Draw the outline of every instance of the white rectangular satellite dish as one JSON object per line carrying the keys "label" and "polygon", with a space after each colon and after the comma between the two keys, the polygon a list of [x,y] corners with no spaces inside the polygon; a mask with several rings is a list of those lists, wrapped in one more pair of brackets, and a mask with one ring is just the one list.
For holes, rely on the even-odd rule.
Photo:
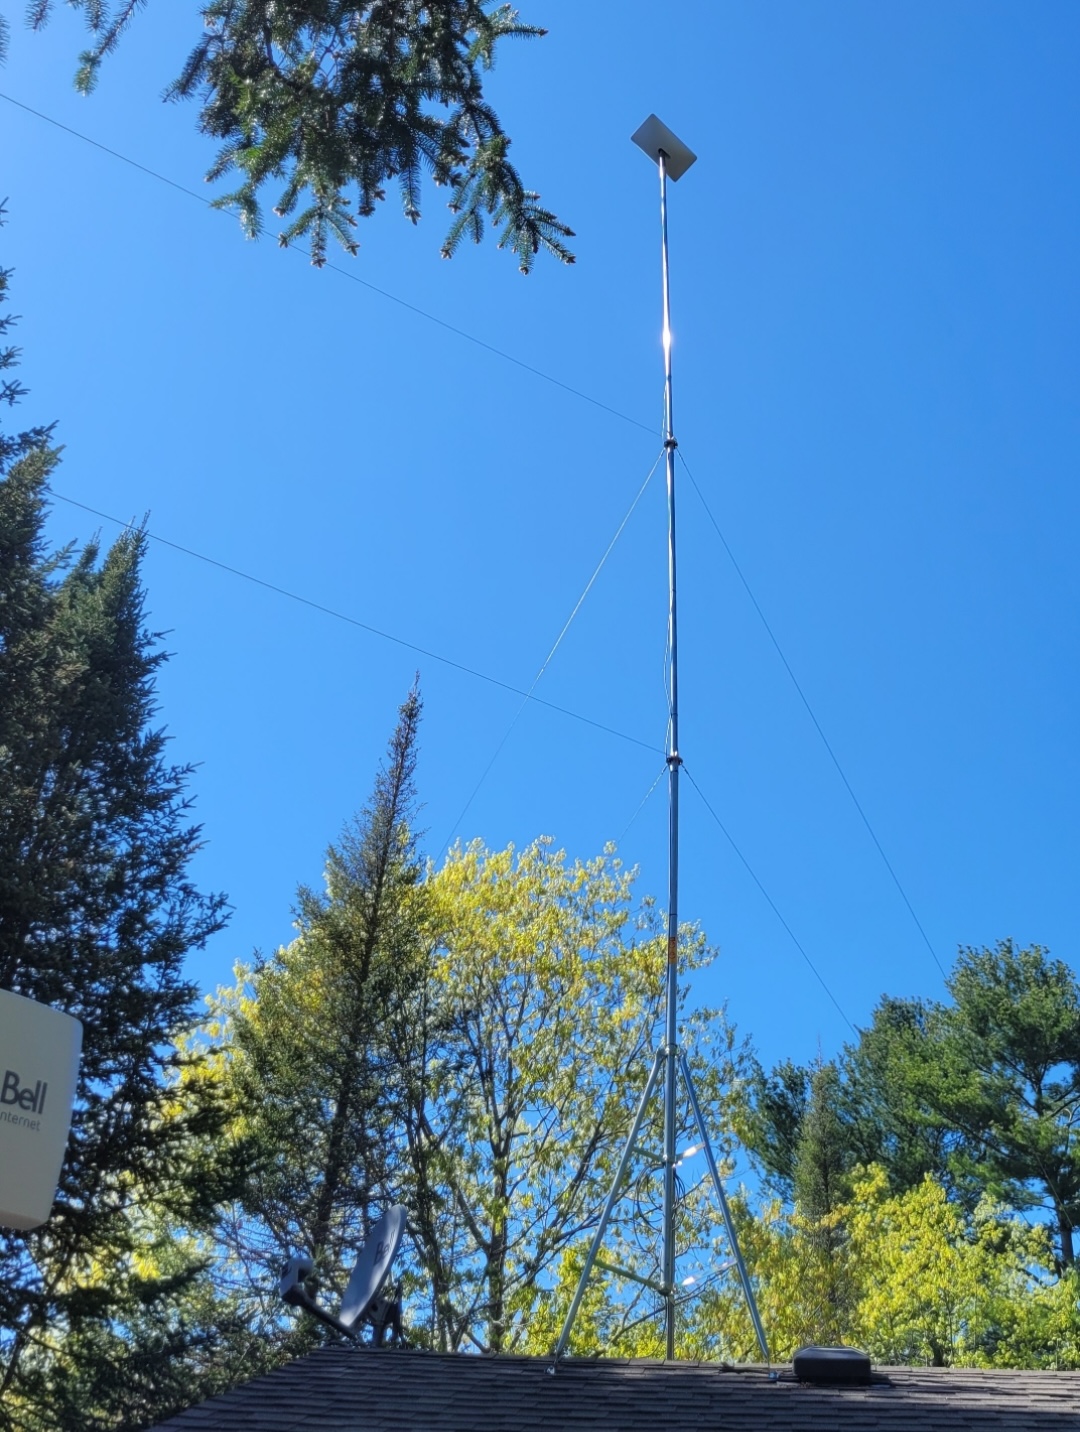
{"label": "white rectangular satellite dish", "polygon": [[67,1142],[76,1090],[83,1029],[78,1019],[32,1000],[0,988],[0,1226],[22,1231],[37,1227],[49,1218]]}

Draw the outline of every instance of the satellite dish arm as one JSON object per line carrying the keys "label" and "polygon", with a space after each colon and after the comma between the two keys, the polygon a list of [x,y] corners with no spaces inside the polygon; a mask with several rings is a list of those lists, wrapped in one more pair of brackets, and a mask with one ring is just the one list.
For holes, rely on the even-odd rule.
{"label": "satellite dish arm", "polygon": [[287,1304],[300,1308],[350,1340],[355,1340],[355,1336],[349,1327],[324,1309],[309,1295],[304,1285],[306,1279],[313,1272],[313,1265],[310,1259],[295,1255],[284,1267],[278,1285],[279,1294]]}
{"label": "satellite dish arm", "polygon": [[355,1332],[319,1305],[299,1283],[282,1292],[283,1301],[291,1305],[301,1308],[317,1319],[351,1341],[355,1341]]}

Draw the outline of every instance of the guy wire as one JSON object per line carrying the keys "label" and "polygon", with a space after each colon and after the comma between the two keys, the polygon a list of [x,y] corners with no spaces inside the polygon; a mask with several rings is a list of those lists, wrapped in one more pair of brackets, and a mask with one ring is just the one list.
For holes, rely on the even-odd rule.
{"label": "guy wire", "polygon": [[680,449],[678,455],[705,512],[755,610],[840,778],[935,964],[943,977],[947,979],[947,974],[938,955],[846,774],[782,648]]}
{"label": "guy wire", "polygon": [[682,769],[705,806],[787,933],[823,989],[856,1038],[859,1032],[841,1006],[830,988],[764,886],[689,770],[684,763]]}
{"label": "guy wire", "polygon": [[456,829],[460,825],[509,739],[527,705],[586,599],[646,490],[664,454],[662,448],[616,530],[538,671],[501,739],[496,747],[440,849],[440,857],[447,849]]}
{"label": "guy wire", "polygon": [[620,846],[639,815],[655,791],[657,787],[667,774],[667,767],[665,763],[642,798],[626,826],[616,841],[616,847]]}

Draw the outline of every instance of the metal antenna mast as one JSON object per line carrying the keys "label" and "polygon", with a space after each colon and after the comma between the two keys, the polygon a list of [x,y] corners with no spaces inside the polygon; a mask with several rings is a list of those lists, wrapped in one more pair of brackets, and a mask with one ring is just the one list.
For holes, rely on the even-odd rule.
{"label": "metal antenna mast", "polygon": [[[667,489],[669,598],[668,613],[669,678],[669,723],[666,755],[669,798],[669,879],[666,954],[666,1000],[664,1044],[655,1051],[653,1063],[555,1350],[556,1360],[565,1353],[587,1283],[595,1265],[647,1287],[664,1299],[667,1359],[675,1357],[676,1269],[675,1235],[677,1143],[677,1081],[681,1074],[763,1358],[770,1361],[767,1342],[694,1085],[687,1056],[677,1043],[678,975],[679,773],[682,764],[678,739],[678,651],[675,492],[675,456],[677,445],[673,429],[672,348],[670,313],[667,180],[677,181],[695,161],[697,156],[652,114],[631,138],[659,166],[662,245],[663,341],[665,372],[665,449]],[[604,1261],[598,1254],[613,1211],[619,1201],[649,1103],[662,1078],[664,1099],[663,1204],[663,1243],[660,1282]]]}

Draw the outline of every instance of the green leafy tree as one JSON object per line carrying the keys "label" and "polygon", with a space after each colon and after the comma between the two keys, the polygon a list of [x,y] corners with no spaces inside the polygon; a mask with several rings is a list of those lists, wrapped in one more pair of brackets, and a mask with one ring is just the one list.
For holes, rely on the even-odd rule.
{"label": "green leafy tree", "polygon": [[[455,849],[429,883],[438,938],[433,964],[447,1037],[427,1082],[413,1142],[443,1193],[442,1251],[451,1253],[436,1339],[441,1346],[544,1352],[553,1344],[650,1065],[662,1005],[665,962],[661,925],[652,900],[634,901],[633,880],[611,851],[588,862],[570,862],[544,839],[522,850],[487,851],[480,843]],[[706,1011],[684,1022],[701,1100],[722,1157],[727,1151],[733,1085],[745,1072],[745,1055],[720,1013]],[[660,1195],[659,1168],[644,1155],[611,1228],[605,1258],[657,1278],[655,1229]],[[610,1298],[599,1281],[589,1317],[575,1329],[575,1347],[616,1346],[650,1303],[609,1278]],[[695,1182],[681,1200],[680,1243],[686,1253],[712,1250],[707,1189]],[[712,956],[698,932],[687,926],[681,933],[681,958],[697,968]],[[655,1099],[643,1139],[644,1148],[662,1149],[662,1102]],[[685,1142],[690,1143],[689,1110],[683,1110]]]}
{"label": "green leafy tree", "polygon": [[[821,1224],[772,1200],[755,1216],[742,1204],[740,1236],[744,1253],[758,1274],[759,1306],[775,1359],[787,1359],[806,1344],[835,1343],[863,1347],[877,1363],[949,1366],[1070,1368],[1080,1365],[1080,1320],[1075,1269],[1058,1278],[1048,1231],[986,1200],[971,1213],[929,1175],[913,1187],[894,1193],[885,1169],[877,1165],[852,1171],[847,1199],[825,1217],[838,1235],[831,1250],[820,1238]],[[755,1339],[739,1290],[730,1281],[708,1292],[699,1318],[734,1358],[754,1357]],[[829,1295],[842,1279],[844,1299]]]}
{"label": "green leafy tree", "polygon": [[[510,140],[484,94],[483,80],[503,39],[539,37],[545,31],[521,22],[512,6],[487,0],[290,0],[212,0],[201,7],[203,32],[167,95],[200,100],[200,129],[222,143],[209,180],[236,173],[240,187],[215,202],[238,210],[250,236],[262,231],[260,194],[268,183],[277,187],[273,211],[287,222],[280,236],[282,244],[306,237],[314,263],[322,264],[331,235],[353,254],[357,217],[372,214],[391,186],[397,187],[406,218],[419,221],[424,175],[446,190],[453,220],[441,250],[449,258],[464,236],[479,242],[489,221],[526,273],[541,250],[573,263],[564,241],[573,233],[526,188],[509,157]],[[146,0],[67,0],[84,13],[92,42],[81,58],[76,84],[86,92],[94,86],[100,67]],[[28,18],[35,27],[47,22],[54,0],[32,0]]]}
{"label": "green leafy tree", "polygon": [[[28,1234],[0,1231],[0,1427],[36,1429],[121,1425],[127,1417],[108,1336],[119,1331],[132,1356],[144,1357],[151,1384],[153,1359],[166,1353],[140,1315],[152,1303],[180,1294],[201,1272],[199,1256],[155,1271],[142,1265],[140,1225],[165,1213],[195,1230],[205,1224],[230,1175],[224,1165],[197,1152],[212,1147],[221,1112],[210,1094],[175,1110],[172,1089],[184,1061],[173,1040],[191,1018],[195,989],[183,974],[184,957],[223,925],[224,900],[198,893],[186,870],[201,837],[188,818],[188,768],[167,761],[165,734],[154,726],[154,675],[164,656],[145,624],[139,569],[145,541],[128,533],[103,555],[94,543],[81,552],[47,553],[43,535],[48,477],[59,460],[46,427],[0,437],[0,986],[71,1013],[83,1022],[84,1042],[73,1122],[52,1217]],[[106,1385],[113,1370],[108,1403],[69,1399],[66,1389]],[[5,376],[0,394],[9,406],[22,394],[15,380]],[[0,351],[0,368],[10,372],[18,351]],[[9,273],[0,273],[0,302],[6,296]]]}
{"label": "green leafy tree", "polygon": [[[371,1220],[392,1200],[408,1206],[408,1237],[400,1265],[410,1338],[440,1349],[547,1351],[553,1342],[646,1074],[663,991],[664,943],[652,901],[633,903],[633,877],[610,855],[572,865],[542,841],[522,852],[457,849],[423,880],[415,846],[413,778],[419,699],[414,692],[404,707],[372,800],[344,842],[330,851],[325,895],[302,894],[298,938],[219,997],[208,1035],[214,1052],[199,1076],[217,1079],[233,1111],[232,1131],[249,1149],[249,1175],[242,1197],[224,1209],[218,1228],[219,1277],[282,1357],[324,1335],[312,1323],[285,1315],[273,1289],[282,1259],[301,1248],[314,1254],[320,1283],[336,1293]],[[732,1086],[744,1073],[745,1054],[721,1015],[686,1020],[701,1098],[724,1155]],[[650,1351],[652,1332],[633,1327],[642,1311],[623,1287],[601,1279],[594,1288],[577,1339]],[[645,1167],[623,1201],[607,1252],[638,1268],[659,1197],[658,1169]],[[705,1190],[686,1188],[680,1225],[683,1251],[713,1250]],[[693,966],[710,957],[699,935],[686,928],[683,954]],[[659,1148],[659,1100],[647,1136]]]}
{"label": "green leafy tree", "polygon": [[1045,1227],[1033,1226],[986,1201],[970,1216],[931,1176],[900,1194],[890,1193],[883,1169],[873,1167],[857,1178],[845,1218],[853,1271],[859,1286],[859,1301],[850,1325],[853,1338],[881,1362],[981,1366],[1075,1366],[1080,1322],[1075,1306],[1076,1278],[1056,1279],[1051,1245]]}
{"label": "green leafy tree", "polygon": [[[745,1197],[734,1201],[741,1251],[755,1279],[758,1308],[768,1338],[771,1356],[777,1361],[788,1360],[798,1348],[812,1344],[835,1345],[853,1342],[852,1314],[857,1295],[844,1225],[844,1206],[816,1219],[805,1218],[797,1208],[786,1207],[779,1198],[770,1199],[754,1213]],[[696,1317],[701,1329],[722,1355],[735,1360],[755,1360],[759,1355],[758,1345],[742,1292],[732,1272],[706,1290]],[[822,1236],[826,1228],[834,1235],[829,1240]]]}
{"label": "green leafy tree", "polygon": [[[1080,1217],[1080,1163],[1076,1135],[1080,1114],[1080,984],[1070,967],[1037,945],[1023,950],[1007,939],[990,948],[962,950],[948,982],[950,1004],[884,997],[857,1043],[846,1048],[838,1062],[839,1084],[834,1091],[835,1139],[844,1144],[848,1166],[878,1164],[886,1170],[894,1192],[915,1189],[930,1175],[971,1211],[987,1196],[1019,1211],[1041,1210],[1051,1220],[1060,1269],[1076,1262],[1076,1231]],[[777,1191],[789,1200],[795,1196],[795,1165],[809,1105],[812,1072],[787,1063],[767,1077],[757,1071],[742,1120],[749,1148]]]}
{"label": "green leafy tree", "polygon": [[[1080,1213],[1080,1159],[1075,1148],[1080,1108],[1080,985],[1072,970],[1042,949],[1002,941],[992,948],[962,950],[948,983],[949,1004],[884,997],[857,1043],[845,1049],[830,1082],[829,1119],[813,1115],[814,1071],[785,1064],[767,1077],[757,1070],[742,1118],[754,1156],[789,1206],[775,1204],[749,1230],[750,1243],[787,1303],[771,1310],[782,1326],[819,1339],[827,1319],[817,1294],[835,1279],[840,1326],[887,1358],[1002,1366],[1072,1366],[1077,1354],[1075,1227]],[[841,1202],[829,1212],[823,1176],[831,1161],[840,1174]],[[827,1263],[814,1263],[823,1234]],[[877,1268],[872,1285],[864,1282],[865,1267]]]}

